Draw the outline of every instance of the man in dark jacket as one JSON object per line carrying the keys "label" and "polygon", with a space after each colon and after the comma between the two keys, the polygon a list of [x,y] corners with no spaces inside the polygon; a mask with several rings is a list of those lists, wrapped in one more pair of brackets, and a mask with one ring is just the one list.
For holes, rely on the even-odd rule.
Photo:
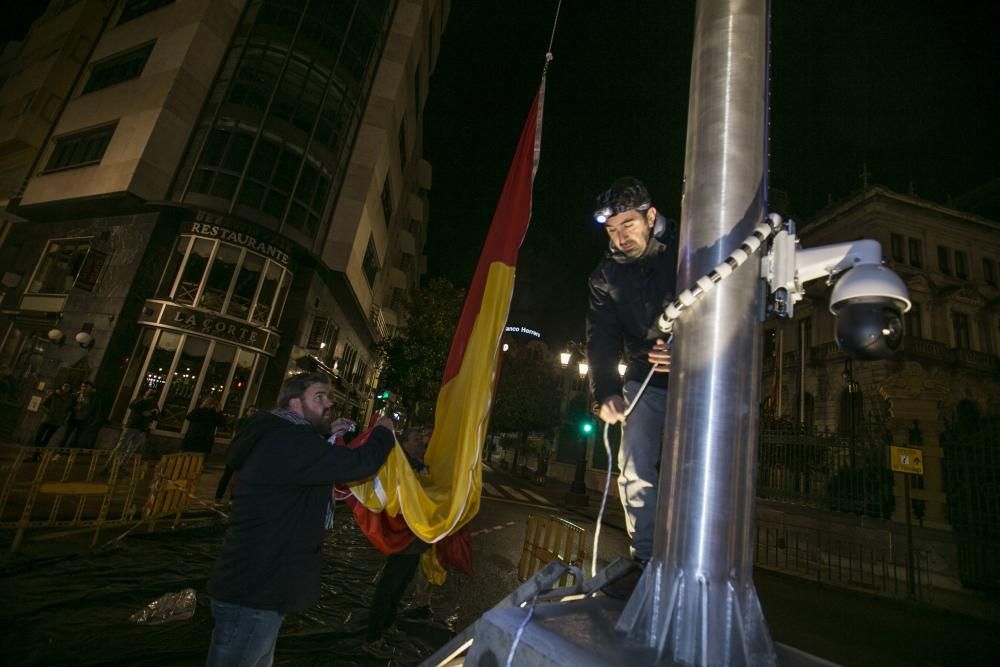
{"label": "man in dark jacket", "polygon": [[208,583],[215,623],[207,665],[271,665],[275,642],[285,614],[305,611],[319,600],[322,545],[333,484],[365,479],[378,471],[396,443],[391,419],[380,419],[364,446],[354,449],[332,446],[321,433],[325,414],[331,406],[327,376],[317,373],[303,373],[287,378],[279,392],[278,410],[257,413],[230,445],[241,456],[229,458],[237,468],[229,526],[222,550]]}
{"label": "man in dark jacket", "polygon": [[137,451],[140,446],[145,444],[151,425],[158,418],[157,393],[156,388],[148,388],[141,397],[129,403],[129,414],[120,437],[107,462],[105,468],[109,467],[113,457],[118,456],[122,462],[126,461]]}
{"label": "man in dark jacket", "polygon": [[[603,422],[623,424],[619,461],[620,474],[618,484],[633,556],[642,567],[652,554],[662,436],[664,421],[670,350],[656,329],[657,318],[673,297],[676,278],[676,243],[672,237],[671,226],[652,206],[649,194],[642,182],[631,177],[617,179],[599,198],[594,218],[604,225],[610,238],[609,250],[589,279],[590,301],[587,323],[587,351],[593,395]],[[626,405],[632,402],[652,365],[656,372],[626,420]],[[624,378],[620,378],[618,369],[623,348],[628,365]]]}

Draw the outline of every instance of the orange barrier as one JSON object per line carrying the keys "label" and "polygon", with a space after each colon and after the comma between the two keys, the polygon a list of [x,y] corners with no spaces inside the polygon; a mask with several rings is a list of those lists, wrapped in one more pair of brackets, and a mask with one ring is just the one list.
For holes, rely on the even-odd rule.
{"label": "orange barrier", "polygon": [[[549,563],[555,561],[568,565],[572,565],[582,568],[586,555],[585,549],[586,532],[582,527],[555,516],[543,517],[529,516],[521,558],[518,567],[519,581],[525,581]],[[563,587],[576,583],[574,574],[568,572],[559,579],[559,586]]]}

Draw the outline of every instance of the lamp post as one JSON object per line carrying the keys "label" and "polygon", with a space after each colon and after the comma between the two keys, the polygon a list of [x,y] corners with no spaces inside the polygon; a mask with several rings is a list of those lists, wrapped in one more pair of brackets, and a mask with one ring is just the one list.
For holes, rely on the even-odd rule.
{"label": "lamp post", "polygon": [[[580,457],[577,462],[574,479],[570,487],[570,494],[577,496],[582,496],[582,505],[587,505],[585,475],[586,477],[588,441],[592,436],[593,426],[588,417],[580,426],[579,440],[581,444],[580,451]],[[586,378],[589,371],[589,366],[585,359],[578,363],[578,373],[581,381],[586,382]],[[584,390],[585,396],[585,407],[589,405],[589,386]]]}
{"label": "lamp post", "polygon": [[[588,440],[593,430],[593,425],[589,420],[581,424],[573,424],[574,428],[579,428],[574,437],[580,444],[580,454],[569,490],[564,497],[565,505],[580,506],[587,505],[586,485],[585,481],[587,462],[587,450]],[[568,370],[574,358],[578,359],[576,367],[579,380],[584,382],[589,372],[589,368],[582,346],[574,341],[569,341],[567,349],[559,354],[560,365],[565,371],[563,375],[563,396],[560,409],[560,421],[556,437],[556,447],[562,430],[566,423],[566,414],[572,382],[572,376]],[[584,390],[585,415],[588,411],[589,387]]]}

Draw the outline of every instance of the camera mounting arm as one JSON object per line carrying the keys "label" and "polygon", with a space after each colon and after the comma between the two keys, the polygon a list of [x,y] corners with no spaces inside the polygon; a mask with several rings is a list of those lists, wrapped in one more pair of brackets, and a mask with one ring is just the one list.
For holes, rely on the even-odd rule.
{"label": "camera mounting arm", "polygon": [[773,302],[773,312],[780,317],[792,317],[795,304],[804,297],[804,283],[826,276],[828,285],[832,283],[834,277],[860,264],[880,265],[881,261],[881,246],[877,241],[864,239],[806,249],[799,247],[799,241],[795,233],[795,223],[789,219],[774,236],[770,251],[762,260],[761,275],[769,284]]}

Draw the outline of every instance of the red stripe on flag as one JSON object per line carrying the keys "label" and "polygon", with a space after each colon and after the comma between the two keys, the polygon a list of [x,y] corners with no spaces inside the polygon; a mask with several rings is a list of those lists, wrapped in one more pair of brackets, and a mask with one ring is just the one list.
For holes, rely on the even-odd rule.
{"label": "red stripe on flag", "polygon": [[442,386],[457,375],[462,363],[470,334],[480,311],[490,264],[499,261],[511,266],[516,264],[517,254],[526,232],[530,218],[532,186],[534,171],[534,153],[541,88],[534,99],[527,121],[524,126],[514,158],[506,179],[473,279],[468,291],[460,320],[453,339],[442,380]]}

